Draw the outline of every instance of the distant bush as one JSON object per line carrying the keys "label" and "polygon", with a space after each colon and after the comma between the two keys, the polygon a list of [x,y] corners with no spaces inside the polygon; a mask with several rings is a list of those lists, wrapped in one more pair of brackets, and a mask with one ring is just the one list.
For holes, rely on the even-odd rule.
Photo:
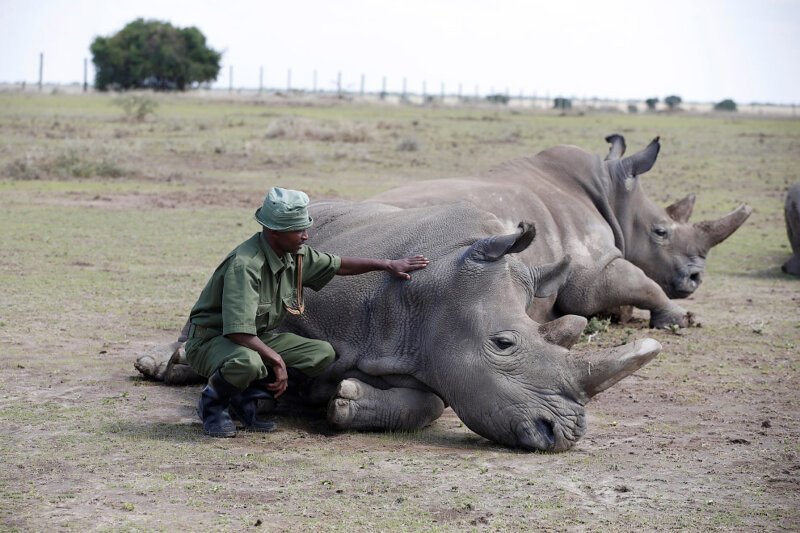
{"label": "distant bush", "polygon": [[216,80],[220,67],[221,53],[209,48],[202,32],[195,27],[182,28],[174,27],[170,23],[139,18],[127,25],[111,37],[96,37],[90,47],[96,71],[95,85],[98,90],[118,89],[122,90],[148,88],[158,90],[184,90],[200,84]]}
{"label": "distant bush", "polygon": [[627,109],[630,114],[638,113],[638,107],[634,104],[628,104]]}
{"label": "distant bush", "polygon": [[67,150],[50,158],[35,158],[28,156],[14,160],[4,168],[4,174],[13,179],[20,180],[26,180],[103,177],[114,178],[122,177],[126,174],[125,170],[112,161],[106,158],[95,160],[73,150]]}
{"label": "distant bush", "polygon": [[670,110],[674,110],[679,107],[682,102],[681,97],[676,95],[671,95],[664,98],[664,103],[668,106]]}
{"label": "distant bush", "polygon": [[659,98],[649,98],[645,100],[645,102],[649,111],[655,111],[657,103],[659,102]]}
{"label": "distant bush", "polygon": [[420,144],[417,138],[412,136],[402,139],[397,146],[397,151],[407,151],[411,152],[418,151],[420,147]]}
{"label": "distant bush", "polygon": [[139,94],[126,94],[116,98],[111,102],[115,105],[122,108],[129,120],[142,121],[146,120],[147,115],[154,114],[158,106],[158,102],[150,96]]}
{"label": "distant bush", "polygon": [[491,94],[486,96],[485,99],[489,102],[495,104],[507,105],[511,98],[507,95],[498,93],[499,94]]}
{"label": "distant bush", "polygon": [[364,124],[336,122],[324,123],[316,123],[310,120],[292,117],[286,117],[274,121],[269,124],[265,136],[268,140],[280,138],[298,140],[310,140],[326,142],[335,142],[356,143],[373,141],[373,131]]}
{"label": "distant bush", "polygon": [[720,111],[737,112],[737,106],[735,102],[731,99],[726,99],[719,102],[714,105],[714,111]]}
{"label": "distant bush", "polygon": [[564,110],[572,108],[572,103],[571,99],[567,98],[559,97],[554,98],[554,103],[553,108],[558,109]]}

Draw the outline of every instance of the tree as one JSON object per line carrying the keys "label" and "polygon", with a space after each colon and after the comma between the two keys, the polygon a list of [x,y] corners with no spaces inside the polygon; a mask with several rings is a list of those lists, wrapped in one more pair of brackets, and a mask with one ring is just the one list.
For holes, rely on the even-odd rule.
{"label": "tree", "polygon": [[681,97],[676,95],[667,96],[664,100],[664,103],[668,106],[670,110],[674,110],[675,108],[679,106],[682,101]]}
{"label": "tree", "polygon": [[655,111],[657,103],[659,102],[659,98],[649,98],[645,100],[645,102],[649,111]]}
{"label": "tree", "polygon": [[714,111],[730,111],[734,112],[737,111],[737,106],[735,102],[731,99],[726,99],[719,102],[714,105]]}
{"label": "tree", "polygon": [[220,70],[221,53],[207,47],[205,36],[196,27],[178,28],[167,22],[140,19],[128,24],[112,37],[96,37],[90,48],[96,70],[95,86],[98,90],[121,89],[185,90],[193,85],[215,80]]}

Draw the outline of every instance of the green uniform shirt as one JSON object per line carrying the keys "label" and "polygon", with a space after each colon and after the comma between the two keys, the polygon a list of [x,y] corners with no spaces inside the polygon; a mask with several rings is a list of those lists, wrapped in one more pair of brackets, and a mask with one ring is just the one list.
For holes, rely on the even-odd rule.
{"label": "green uniform shirt", "polygon": [[[257,233],[232,251],[217,268],[202,292],[190,315],[191,322],[196,325],[217,331],[221,334],[240,333],[259,335],[278,326],[287,313],[283,303],[293,307],[297,306],[296,263],[292,254],[285,254],[281,259],[263,238],[261,233]],[[332,279],[340,268],[341,260],[338,256],[320,252],[303,245],[298,253],[303,255],[303,286],[316,290],[320,289]]]}

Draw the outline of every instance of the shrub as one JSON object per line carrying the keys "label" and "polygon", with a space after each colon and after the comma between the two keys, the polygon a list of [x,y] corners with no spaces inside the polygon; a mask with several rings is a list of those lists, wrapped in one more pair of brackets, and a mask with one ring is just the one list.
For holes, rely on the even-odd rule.
{"label": "shrub", "polygon": [[274,139],[281,138],[299,140],[312,140],[326,142],[339,142],[352,143],[369,142],[374,138],[372,132],[365,124],[336,122],[318,124],[309,120],[290,117],[286,117],[274,121],[269,124],[265,135],[266,139]]}
{"label": "shrub", "polygon": [[158,106],[158,102],[151,97],[144,95],[129,94],[117,97],[111,102],[115,105],[122,108],[129,120],[144,121],[147,115],[154,114]]}
{"label": "shrub", "polygon": [[489,102],[495,104],[507,105],[511,98],[507,95],[497,93],[499,94],[491,94],[486,96],[485,99]]}
{"label": "shrub", "polygon": [[567,98],[559,97],[554,98],[554,103],[553,107],[556,109],[566,110],[572,108],[572,103],[571,99]]}
{"label": "shrub", "polygon": [[726,99],[719,102],[714,105],[714,111],[722,111],[737,112],[737,104],[731,99]]}
{"label": "shrub", "polygon": [[676,95],[671,95],[664,98],[664,103],[668,106],[670,110],[674,110],[679,107],[682,102],[681,97]]}
{"label": "shrub", "polygon": [[87,157],[72,149],[68,149],[61,153],[49,158],[36,158],[28,156],[14,160],[4,168],[4,174],[15,180],[33,180],[59,178],[79,178],[102,177],[118,178],[126,174],[125,170],[112,161],[104,157],[98,160]]}
{"label": "shrub", "polygon": [[411,136],[403,139],[398,143],[397,147],[397,151],[410,151],[408,152],[418,151],[420,147],[420,143],[416,137]]}
{"label": "shrub", "polygon": [[647,108],[650,111],[655,111],[657,103],[659,102],[659,98],[649,98],[645,100],[645,101]]}

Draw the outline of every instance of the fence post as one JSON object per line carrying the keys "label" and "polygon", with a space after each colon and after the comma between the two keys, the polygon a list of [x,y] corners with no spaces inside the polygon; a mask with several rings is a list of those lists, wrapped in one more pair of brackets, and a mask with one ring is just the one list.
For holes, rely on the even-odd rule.
{"label": "fence post", "polygon": [[365,92],[365,76],[362,72],[360,82],[360,95],[363,99]]}
{"label": "fence post", "polygon": [[88,90],[88,58],[84,58],[84,76],[83,91],[85,94]]}
{"label": "fence post", "polygon": [[403,77],[402,90],[402,97],[404,100],[407,99],[407,78],[405,77]]}
{"label": "fence post", "polygon": [[233,65],[229,66],[229,93],[233,92]]}
{"label": "fence post", "polygon": [[382,86],[381,99],[385,99],[387,92],[386,94],[387,84],[387,80],[386,76],[383,76],[382,81]]}
{"label": "fence post", "polygon": [[341,76],[341,71],[339,71],[337,77],[337,96],[341,98],[342,96]]}
{"label": "fence post", "polygon": [[291,92],[291,81],[292,73],[291,69],[288,69],[287,76],[287,94]]}
{"label": "fence post", "polygon": [[313,74],[313,93],[316,94],[317,92],[317,71],[318,70],[314,69]]}
{"label": "fence post", "polygon": [[38,90],[41,92],[43,88],[43,72],[44,54],[40,52],[39,61],[39,71]]}

